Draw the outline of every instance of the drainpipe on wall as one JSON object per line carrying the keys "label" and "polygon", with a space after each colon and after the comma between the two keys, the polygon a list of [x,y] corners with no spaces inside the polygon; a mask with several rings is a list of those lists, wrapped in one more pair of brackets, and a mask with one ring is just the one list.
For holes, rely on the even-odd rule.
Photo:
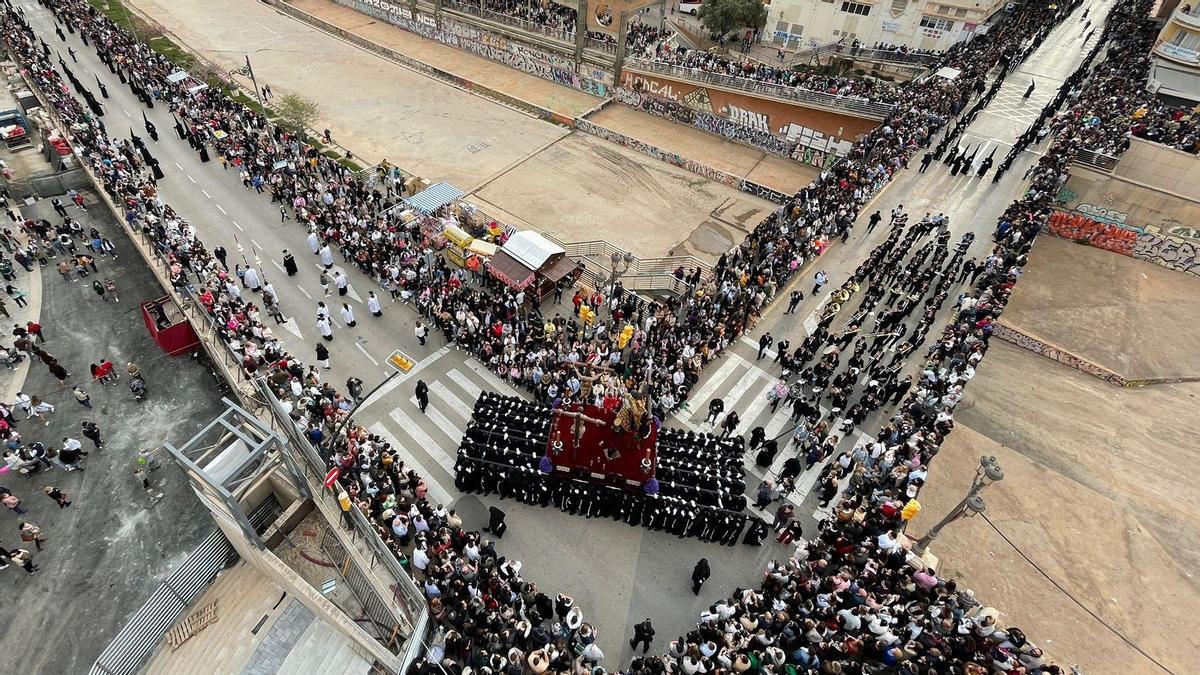
{"label": "drainpipe on wall", "polygon": [[622,11],[619,16],[619,24],[617,36],[616,55],[614,65],[614,86],[619,86],[620,84],[623,65],[626,55],[626,40],[629,24],[628,22],[627,11]]}
{"label": "drainpipe on wall", "polygon": [[587,31],[587,22],[588,0],[577,0],[577,18],[575,30],[575,52],[576,72],[578,72],[580,64],[582,60],[582,53],[586,43]]}

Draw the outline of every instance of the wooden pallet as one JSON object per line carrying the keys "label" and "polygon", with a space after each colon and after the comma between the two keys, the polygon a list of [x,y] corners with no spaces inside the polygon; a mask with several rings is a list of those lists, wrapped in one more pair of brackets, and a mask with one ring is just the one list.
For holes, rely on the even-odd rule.
{"label": "wooden pallet", "polygon": [[217,621],[217,602],[213,601],[194,612],[171,628],[167,635],[167,641],[173,651],[177,649],[192,637],[209,625]]}

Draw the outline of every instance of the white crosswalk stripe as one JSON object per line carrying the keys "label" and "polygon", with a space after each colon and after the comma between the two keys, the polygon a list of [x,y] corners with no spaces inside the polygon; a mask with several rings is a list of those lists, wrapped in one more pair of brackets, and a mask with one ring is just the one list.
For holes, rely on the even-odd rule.
{"label": "white crosswalk stripe", "polygon": [[674,416],[681,421],[688,422],[691,415],[707,415],[707,403],[712,395],[725,381],[743,360],[729,352],[726,362],[721,365],[698,390],[694,391],[690,397],[691,407],[690,411],[676,412]]}
{"label": "white crosswalk stripe", "polygon": [[[391,444],[405,463],[414,467],[421,466],[405,448],[405,444],[401,443],[388,429],[382,422],[377,422],[367,426],[370,432],[383,438]],[[450,504],[453,500],[451,493],[426,471],[421,471],[428,487],[428,494],[434,501],[444,504]]]}
{"label": "white crosswalk stripe", "polygon": [[449,441],[436,442],[423,430],[418,422],[414,420],[398,406],[390,412],[390,416],[400,429],[414,441],[450,475],[454,476],[454,458],[441,448],[449,443],[453,448],[457,448],[458,439],[451,436],[454,432],[453,428],[444,430]]}
{"label": "white crosswalk stripe", "polygon": [[450,380],[460,387],[473,400],[477,400],[482,393],[483,390],[472,381],[458,369],[450,369],[447,374]]}
{"label": "white crosswalk stripe", "polygon": [[759,417],[770,404],[769,393],[774,385],[773,380],[767,380],[750,401],[749,405],[739,414],[741,421],[740,425],[735,431],[738,433],[748,434],[750,430],[759,425],[755,423]]}
{"label": "white crosswalk stripe", "polygon": [[473,407],[462,400],[443,384],[436,381],[429,385],[430,391],[434,398],[447,404],[450,410],[454,412],[461,420],[461,425],[455,425],[460,431],[465,430],[466,424],[470,419],[472,415]]}

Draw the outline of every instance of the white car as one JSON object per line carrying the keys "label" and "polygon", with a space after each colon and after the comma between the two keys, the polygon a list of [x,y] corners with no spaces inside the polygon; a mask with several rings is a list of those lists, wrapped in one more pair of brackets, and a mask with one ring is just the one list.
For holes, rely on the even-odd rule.
{"label": "white car", "polygon": [[702,3],[700,2],[690,2],[686,1],[681,3],[680,2],[678,12],[689,14],[694,16],[697,15],[699,9]]}

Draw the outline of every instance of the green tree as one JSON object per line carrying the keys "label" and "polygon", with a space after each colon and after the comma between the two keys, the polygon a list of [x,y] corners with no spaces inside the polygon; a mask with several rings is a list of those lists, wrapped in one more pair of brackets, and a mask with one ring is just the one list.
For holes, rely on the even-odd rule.
{"label": "green tree", "polygon": [[306,133],[307,129],[313,127],[318,117],[318,104],[304,97],[294,94],[287,94],[282,97],[274,107],[278,116],[278,120],[284,127],[293,132],[302,134]]}
{"label": "green tree", "polygon": [[766,24],[768,12],[761,0],[703,0],[698,15],[705,27],[715,36],[722,36],[734,30],[745,28],[760,29]]}

